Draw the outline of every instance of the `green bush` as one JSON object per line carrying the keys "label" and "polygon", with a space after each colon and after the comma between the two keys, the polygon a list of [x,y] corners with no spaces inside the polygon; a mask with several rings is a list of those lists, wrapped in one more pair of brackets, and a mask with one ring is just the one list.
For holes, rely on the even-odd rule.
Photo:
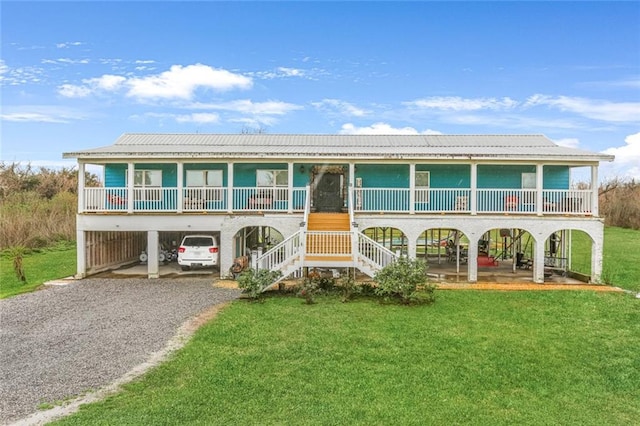
{"label": "green bush", "polygon": [[355,277],[355,270],[348,268],[346,272],[342,274],[339,280],[339,283],[342,296],[342,301],[345,302],[352,300],[357,295],[362,293],[362,287],[357,284]]}
{"label": "green bush", "polygon": [[259,299],[262,295],[264,289],[275,282],[281,275],[281,271],[272,271],[264,269],[260,270],[255,270],[251,268],[242,272],[238,278],[238,286],[250,299],[255,300]]}
{"label": "green bush", "polygon": [[423,260],[417,259],[410,259],[406,257],[401,257],[394,262],[388,265],[376,273],[374,279],[377,284],[376,294],[383,297],[386,300],[398,300],[404,304],[432,304],[435,300],[435,286],[428,283],[427,266]]}
{"label": "green bush", "polygon": [[303,280],[297,294],[300,297],[304,299],[306,304],[315,304],[315,296],[320,290],[320,286],[322,278],[316,275],[310,275]]}

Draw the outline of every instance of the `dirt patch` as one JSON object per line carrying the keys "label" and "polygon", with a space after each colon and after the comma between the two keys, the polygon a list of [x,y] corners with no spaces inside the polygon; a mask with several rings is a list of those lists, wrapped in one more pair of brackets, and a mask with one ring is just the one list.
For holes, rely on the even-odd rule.
{"label": "dirt patch", "polygon": [[213,283],[213,287],[216,288],[238,289],[238,285],[237,281],[233,280],[225,279],[218,279],[220,280],[215,280]]}
{"label": "dirt patch", "polygon": [[488,290],[511,291],[534,291],[557,290],[573,290],[605,292],[624,292],[621,288],[603,285],[571,284],[545,284],[523,283],[439,283],[436,288],[443,290]]}

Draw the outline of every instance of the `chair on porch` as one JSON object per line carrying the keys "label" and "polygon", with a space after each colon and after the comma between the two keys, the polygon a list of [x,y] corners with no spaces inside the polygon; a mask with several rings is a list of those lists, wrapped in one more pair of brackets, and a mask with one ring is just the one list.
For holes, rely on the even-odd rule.
{"label": "chair on porch", "polygon": [[465,211],[469,209],[468,204],[468,197],[466,196],[456,196],[455,205],[455,210],[458,211]]}
{"label": "chair on porch", "polygon": [[518,209],[519,202],[519,198],[517,196],[513,195],[507,195],[505,198],[505,205],[504,203],[505,210],[508,210],[513,211]]}

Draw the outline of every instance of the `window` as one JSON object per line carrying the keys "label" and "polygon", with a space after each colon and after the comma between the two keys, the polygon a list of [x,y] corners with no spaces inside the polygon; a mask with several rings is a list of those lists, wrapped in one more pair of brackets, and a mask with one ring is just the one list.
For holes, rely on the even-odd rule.
{"label": "window", "polygon": [[522,173],[522,189],[536,189],[536,173]]}
{"label": "window", "polygon": [[223,175],[221,170],[188,170],[186,173],[186,187],[223,187]]}
{"label": "window", "polygon": [[160,200],[161,196],[162,178],[162,170],[135,170],[134,175],[134,199],[141,201],[155,201]]}
{"label": "window", "polygon": [[286,170],[257,170],[257,186],[262,187],[284,187],[288,186],[288,174]]}
{"label": "window", "polygon": [[288,182],[288,174],[287,170],[257,170],[256,174],[257,186],[263,188],[272,188],[272,191],[267,191],[273,194],[274,201],[279,201],[286,200],[288,196],[287,194]]}
{"label": "window", "polygon": [[535,192],[536,186],[536,173],[522,173],[523,204],[530,205],[535,205],[536,196]]}
{"label": "window", "polygon": [[185,192],[185,205],[190,205],[190,203],[202,203],[205,201],[219,201],[223,199],[223,175],[222,170],[186,170],[186,187],[188,188]]}
{"label": "window", "polygon": [[430,174],[430,171],[415,171],[416,203],[429,203]]}

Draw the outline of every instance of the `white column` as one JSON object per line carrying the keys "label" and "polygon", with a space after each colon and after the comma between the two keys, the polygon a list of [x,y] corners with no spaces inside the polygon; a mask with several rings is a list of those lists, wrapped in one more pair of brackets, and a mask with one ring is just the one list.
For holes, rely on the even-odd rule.
{"label": "white column", "polygon": [[78,179],[77,177],[78,183],[77,187],[78,205],[78,213],[82,213],[85,208],[85,163],[79,161],[78,164]]}
{"label": "white column", "polygon": [[478,278],[478,237],[474,234],[472,235],[466,235],[469,240],[467,263],[468,271],[468,281],[472,283],[477,282]]}
{"label": "white column", "polygon": [[148,278],[152,279],[159,278],[159,231],[147,231],[147,250],[148,258],[147,262],[148,268]]}
{"label": "white column", "polygon": [[288,204],[287,202],[288,210],[287,208],[288,213],[293,213],[293,205],[294,195],[293,190],[294,170],[294,166],[293,162],[289,162],[288,165]]}
{"label": "white column", "polygon": [[590,235],[593,240],[592,244],[591,269],[591,281],[594,283],[601,283],[602,279],[603,257],[604,228],[604,223],[599,223],[599,230]]}
{"label": "white column", "polygon": [[537,164],[536,167],[536,209],[538,217],[543,215],[543,164]]}
{"label": "white column", "polygon": [[592,192],[591,197],[592,197],[591,204],[591,212],[594,217],[599,217],[599,198],[598,194],[599,190],[598,179],[598,165],[591,165],[591,188]]}
{"label": "white column", "polygon": [[545,238],[542,234],[538,234],[535,241],[533,259],[533,279],[535,283],[544,283],[544,270],[545,242]]}
{"label": "white column", "polygon": [[228,213],[232,213],[233,209],[233,180],[234,182],[233,175],[233,162],[228,162],[227,193],[227,209]]}
{"label": "white column", "polygon": [[134,163],[130,162],[127,165],[127,209],[128,213],[133,213],[134,209],[134,184],[135,174]]}
{"label": "white column", "polygon": [[353,187],[355,187],[355,165],[354,163],[350,163],[349,166],[349,179],[348,186]]}
{"label": "white column", "polygon": [[[410,177],[409,186],[410,190],[409,197],[409,214],[415,214],[415,188],[416,190],[415,181],[416,167],[415,163],[410,163]],[[415,258],[415,252],[414,255],[412,258]]]}
{"label": "white column", "polygon": [[182,213],[184,204],[183,197],[184,199],[184,166],[181,161],[177,163],[177,213]]}
{"label": "white column", "polygon": [[[220,255],[220,278],[231,276],[230,269],[233,265],[235,244],[234,237],[234,232],[228,228],[222,227],[220,234],[220,241],[219,245]],[[246,248],[246,238],[243,238],[243,243]],[[252,263],[256,259],[251,259]],[[250,255],[250,253],[246,253],[246,255]]]}
{"label": "white column", "polygon": [[416,259],[417,255],[417,238],[411,238],[413,237],[409,238],[408,237],[407,250],[407,257],[410,259]]}
{"label": "white column", "polygon": [[471,163],[470,178],[470,185],[471,189],[470,200],[470,207],[472,216],[477,214],[477,163],[473,162]]}
{"label": "white column", "polygon": [[76,230],[76,249],[77,265],[77,269],[76,278],[80,279],[86,277],[86,248],[85,231],[81,230]]}

